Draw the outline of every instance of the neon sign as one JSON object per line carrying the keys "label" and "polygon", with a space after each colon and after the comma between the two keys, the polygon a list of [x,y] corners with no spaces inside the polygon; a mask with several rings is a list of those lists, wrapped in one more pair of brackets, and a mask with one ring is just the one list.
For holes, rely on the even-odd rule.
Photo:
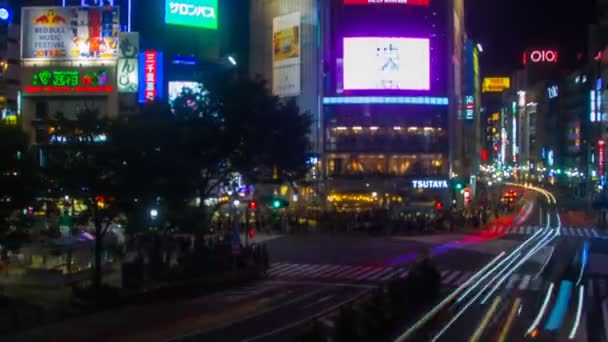
{"label": "neon sign", "polygon": [[467,96],[465,97],[466,115],[466,120],[473,120],[474,118],[474,107],[475,109],[474,100],[474,96]]}
{"label": "neon sign", "polygon": [[148,50],[141,53],[139,62],[140,70],[139,74],[141,78],[139,84],[139,103],[151,103],[162,99],[164,94],[163,91],[163,53],[155,50]]}
{"label": "neon sign", "polygon": [[32,80],[32,85],[25,87],[25,93],[41,93],[45,92],[54,93],[65,93],[74,92],[78,93],[87,92],[113,92],[113,87],[108,84],[108,75],[106,71],[98,71],[82,73],[77,70],[43,70],[33,75]]}
{"label": "neon sign", "polygon": [[147,103],[152,102],[156,99],[157,95],[156,89],[157,81],[156,77],[157,73],[156,71],[157,67],[157,62],[156,51],[147,51],[144,53],[145,57],[146,83],[145,84],[145,98]]}
{"label": "neon sign", "polygon": [[218,29],[218,18],[217,14],[218,10],[218,5],[217,0],[178,0],[180,1],[165,0],[165,23],[170,24],[189,27],[194,27],[212,29]]}
{"label": "neon sign", "polygon": [[523,63],[527,65],[528,58],[533,63],[558,63],[558,52],[555,50],[534,50],[528,54],[524,53]]}
{"label": "neon sign", "polygon": [[606,142],[604,138],[600,138],[598,141],[598,172],[600,176],[603,176],[604,174],[605,152],[605,146]]}
{"label": "neon sign", "polygon": [[446,189],[448,188],[448,184],[447,180],[413,180],[412,183],[412,187],[415,189]]}
{"label": "neon sign", "polygon": [[11,12],[10,8],[6,7],[0,7],[0,21],[10,21],[11,17]]}
{"label": "neon sign", "polygon": [[431,0],[344,0],[344,5],[356,5],[379,4],[391,4],[410,5],[425,6],[429,6]]}

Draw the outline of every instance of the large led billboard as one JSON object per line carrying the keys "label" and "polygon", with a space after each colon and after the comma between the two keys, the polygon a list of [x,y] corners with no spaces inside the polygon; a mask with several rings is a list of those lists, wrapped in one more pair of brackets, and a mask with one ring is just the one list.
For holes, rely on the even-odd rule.
{"label": "large led billboard", "polygon": [[85,59],[117,59],[119,42],[118,35],[120,29],[118,7],[85,7],[23,7],[22,12],[22,59],[60,59],[64,60]]}
{"label": "large led billboard", "polygon": [[170,105],[173,106],[175,101],[184,91],[188,89],[195,93],[202,93],[202,86],[199,82],[189,81],[169,81],[168,84],[168,97]]}
{"label": "large led billboard", "polygon": [[379,4],[389,4],[410,5],[425,6],[429,6],[430,0],[344,0],[344,5],[356,5]]}
{"label": "large led billboard", "polygon": [[344,39],[343,74],[344,72],[343,85],[345,90],[430,90],[430,46],[429,39],[415,38],[369,37],[350,37]]}
{"label": "large led billboard", "polygon": [[218,28],[218,0],[165,0],[165,23],[174,25],[190,27],[212,29],[214,30]]}

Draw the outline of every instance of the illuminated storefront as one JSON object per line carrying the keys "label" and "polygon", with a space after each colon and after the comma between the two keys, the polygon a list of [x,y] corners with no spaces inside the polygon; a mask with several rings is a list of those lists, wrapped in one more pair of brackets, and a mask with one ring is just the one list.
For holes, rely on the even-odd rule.
{"label": "illuminated storefront", "polygon": [[92,109],[98,111],[101,116],[112,117],[118,115],[118,94],[116,73],[119,54],[119,11],[117,7],[23,7],[22,12],[22,68],[21,73],[22,115],[24,128],[31,133],[32,139],[39,143],[48,143],[48,122],[60,117],[70,120],[75,120],[79,112]]}

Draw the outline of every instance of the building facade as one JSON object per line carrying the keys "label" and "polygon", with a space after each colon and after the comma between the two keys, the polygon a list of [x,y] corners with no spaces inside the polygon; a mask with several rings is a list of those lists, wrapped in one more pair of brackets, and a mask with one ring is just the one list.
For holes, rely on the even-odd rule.
{"label": "building facade", "polygon": [[[423,1],[407,4],[389,4],[344,0],[320,1],[296,1],[258,0],[251,3],[250,74],[259,74],[271,82],[274,94],[285,99],[295,99],[301,109],[312,113],[314,120],[311,137],[312,149],[321,156],[318,165],[325,180],[325,194],[403,194],[422,191],[413,185],[422,180],[441,180],[440,184],[447,184],[452,171],[464,169],[464,91],[464,9],[462,1],[434,2]],[[450,190],[447,186],[431,196],[438,200],[448,200]]]}
{"label": "building facade", "polygon": [[19,98],[20,92],[20,66],[19,59],[20,37],[20,27],[14,20],[11,8],[0,3],[0,7],[5,8],[4,16],[0,18],[0,119],[9,120],[13,120],[19,112],[20,106],[20,102]]}

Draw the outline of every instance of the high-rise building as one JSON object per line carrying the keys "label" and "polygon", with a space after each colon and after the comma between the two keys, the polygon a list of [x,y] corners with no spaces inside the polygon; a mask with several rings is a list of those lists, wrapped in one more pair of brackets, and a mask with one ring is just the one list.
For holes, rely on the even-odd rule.
{"label": "high-rise building", "polygon": [[251,6],[250,73],[259,74],[271,81],[274,94],[286,99],[294,98],[303,110],[311,111],[315,119],[311,139],[316,152],[322,154],[321,163],[327,194],[356,193],[369,197],[373,194],[381,198],[412,193],[426,196],[427,200],[448,200],[450,173],[457,174],[463,170],[464,151],[461,147],[464,141],[464,83],[464,10],[462,1],[411,1],[400,4],[352,0],[310,1],[289,0],[271,1],[255,0]]}
{"label": "high-rise building", "polygon": [[8,5],[0,2],[0,100],[0,119],[11,120],[18,114],[20,104],[19,100],[20,82],[19,78],[20,70],[19,56],[20,42],[19,25],[14,21],[13,8]]}

